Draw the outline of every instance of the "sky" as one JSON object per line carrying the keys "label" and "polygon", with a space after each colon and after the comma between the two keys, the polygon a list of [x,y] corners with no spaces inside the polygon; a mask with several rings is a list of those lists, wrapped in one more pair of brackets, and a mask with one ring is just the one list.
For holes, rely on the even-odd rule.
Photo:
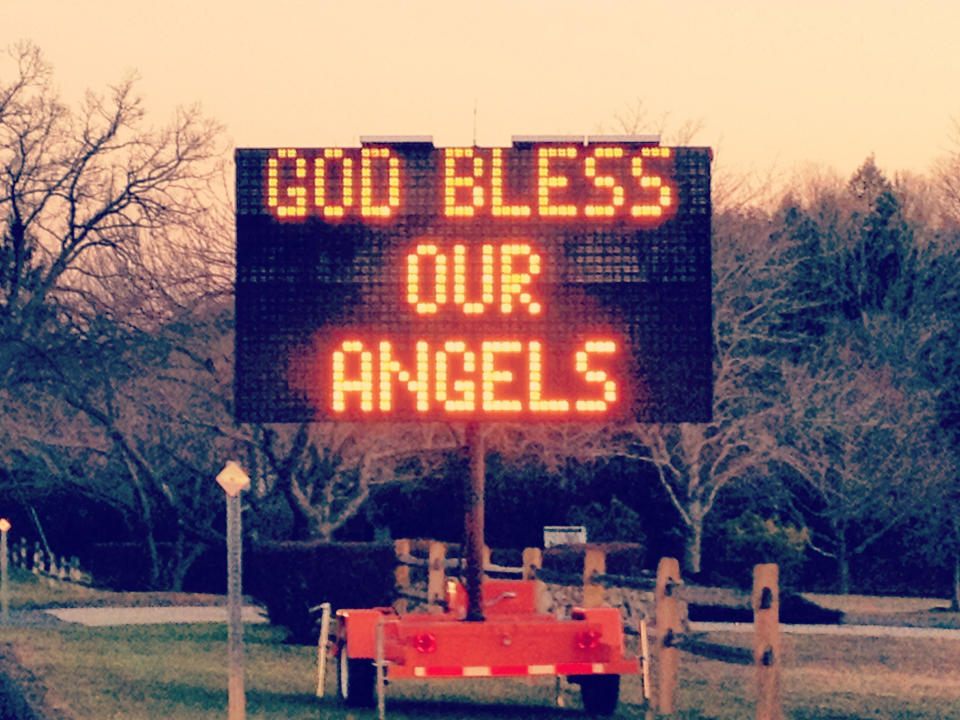
{"label": "sky", "polygon": [[927,171],[934,160],[960,145],[953,132],[960,121],[960,3],[955,0],[535,0],[337,0],[162,0],[6,0],[0,9],[0,47],[28,38],[44,50],[66,99],[79,99],[86,88],[102,89],[135,71],[143,100],[159,122],[177,106],[199,103],[238,147],[356,145],[362,135],[432,135],[437,146],[506,146],[513,135],[621,133],[623,118],[646,134],[661,131],[668,142],[686,125],[700,128],[691,144],[712,146],[723,166],[731,170],[788,172],[813,166],[850,174],[872,153],[884,171]]}

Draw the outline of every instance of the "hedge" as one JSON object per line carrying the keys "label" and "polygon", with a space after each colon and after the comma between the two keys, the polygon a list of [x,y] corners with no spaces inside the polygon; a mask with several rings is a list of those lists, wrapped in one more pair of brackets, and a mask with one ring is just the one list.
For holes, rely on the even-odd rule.
{"label": "hedge", "polygon": [[394,573],[396,558],[393,544],[380,542],[338,542],[310,541],[301,542],[262,543],[249,548],[245,564],[245,592],[266,606],[272,624],[284,625],[290,632],[292,642],[313,643],[317,636],[316,615],[311,615],[310,608],[328,601],[335,609],[389,606],[394,600]]}
{"label": "hedge", "polygon": [[585,554],[587,550],[602,550],[606,556],[606,572],[612,574],[638,576],[645,570],[645,548],[642,544],[623,542],[608,542],[604,543],[594,543],[562,545],[548,548],[543,551],[543,565],[545,569],[576,574],[583,572]]}

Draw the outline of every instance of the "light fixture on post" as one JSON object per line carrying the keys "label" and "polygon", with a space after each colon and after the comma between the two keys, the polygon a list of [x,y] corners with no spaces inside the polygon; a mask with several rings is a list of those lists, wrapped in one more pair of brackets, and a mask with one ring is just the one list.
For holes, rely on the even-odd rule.
{"label": "light fixture on post", "polygon": [[5,518],[0,518],[0,613],[2,613],[2,622],[8,625],[10,621],[9,606],[10,602],[8,565],[9,561],[8,552],[8,533],[11,528],[11,524],[9,520]]}

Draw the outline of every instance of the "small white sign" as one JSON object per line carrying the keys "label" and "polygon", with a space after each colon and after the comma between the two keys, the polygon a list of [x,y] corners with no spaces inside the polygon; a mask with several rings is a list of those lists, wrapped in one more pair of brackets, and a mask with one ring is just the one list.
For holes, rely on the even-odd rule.
{"label": "small white sign", "polygon": [[585,526],[544,526],[544,548],[548,548],[561,545],[580,544],[587,542],[587,532]]}
{"label": "small white sign", "polygon": [[221,472],[217,475],[216,480],[224,490],[229,497],[237,497],[239,493],[248,489],[251,483],[249,476],[236,461],[230,460],[225,465]]}

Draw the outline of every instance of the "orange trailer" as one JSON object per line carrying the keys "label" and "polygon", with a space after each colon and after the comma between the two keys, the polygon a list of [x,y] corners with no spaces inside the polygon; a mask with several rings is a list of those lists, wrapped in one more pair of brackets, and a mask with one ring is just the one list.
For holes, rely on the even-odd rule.
{"label": "orange trailer", "polygon": [[372,707],[376,702],[377,627],[382,624],[382,654],[385,680],[416,679],[562,676],[580,686],[584,709],[591,714],[612,714],[618,704],[620,676],[640,672],[639,659],[627,655],[619,610],[610,607],[574,608],[570,620],[560,620],[549,614],[536,612],[536,580],[484,580],[482,587],[484,620],[467,621],[467,598],[464,586],[457,580],[448,580],[445,612],[439,613],[422,612],[398,614],[391,608],[338,610],[338,695],[347,706]]}

